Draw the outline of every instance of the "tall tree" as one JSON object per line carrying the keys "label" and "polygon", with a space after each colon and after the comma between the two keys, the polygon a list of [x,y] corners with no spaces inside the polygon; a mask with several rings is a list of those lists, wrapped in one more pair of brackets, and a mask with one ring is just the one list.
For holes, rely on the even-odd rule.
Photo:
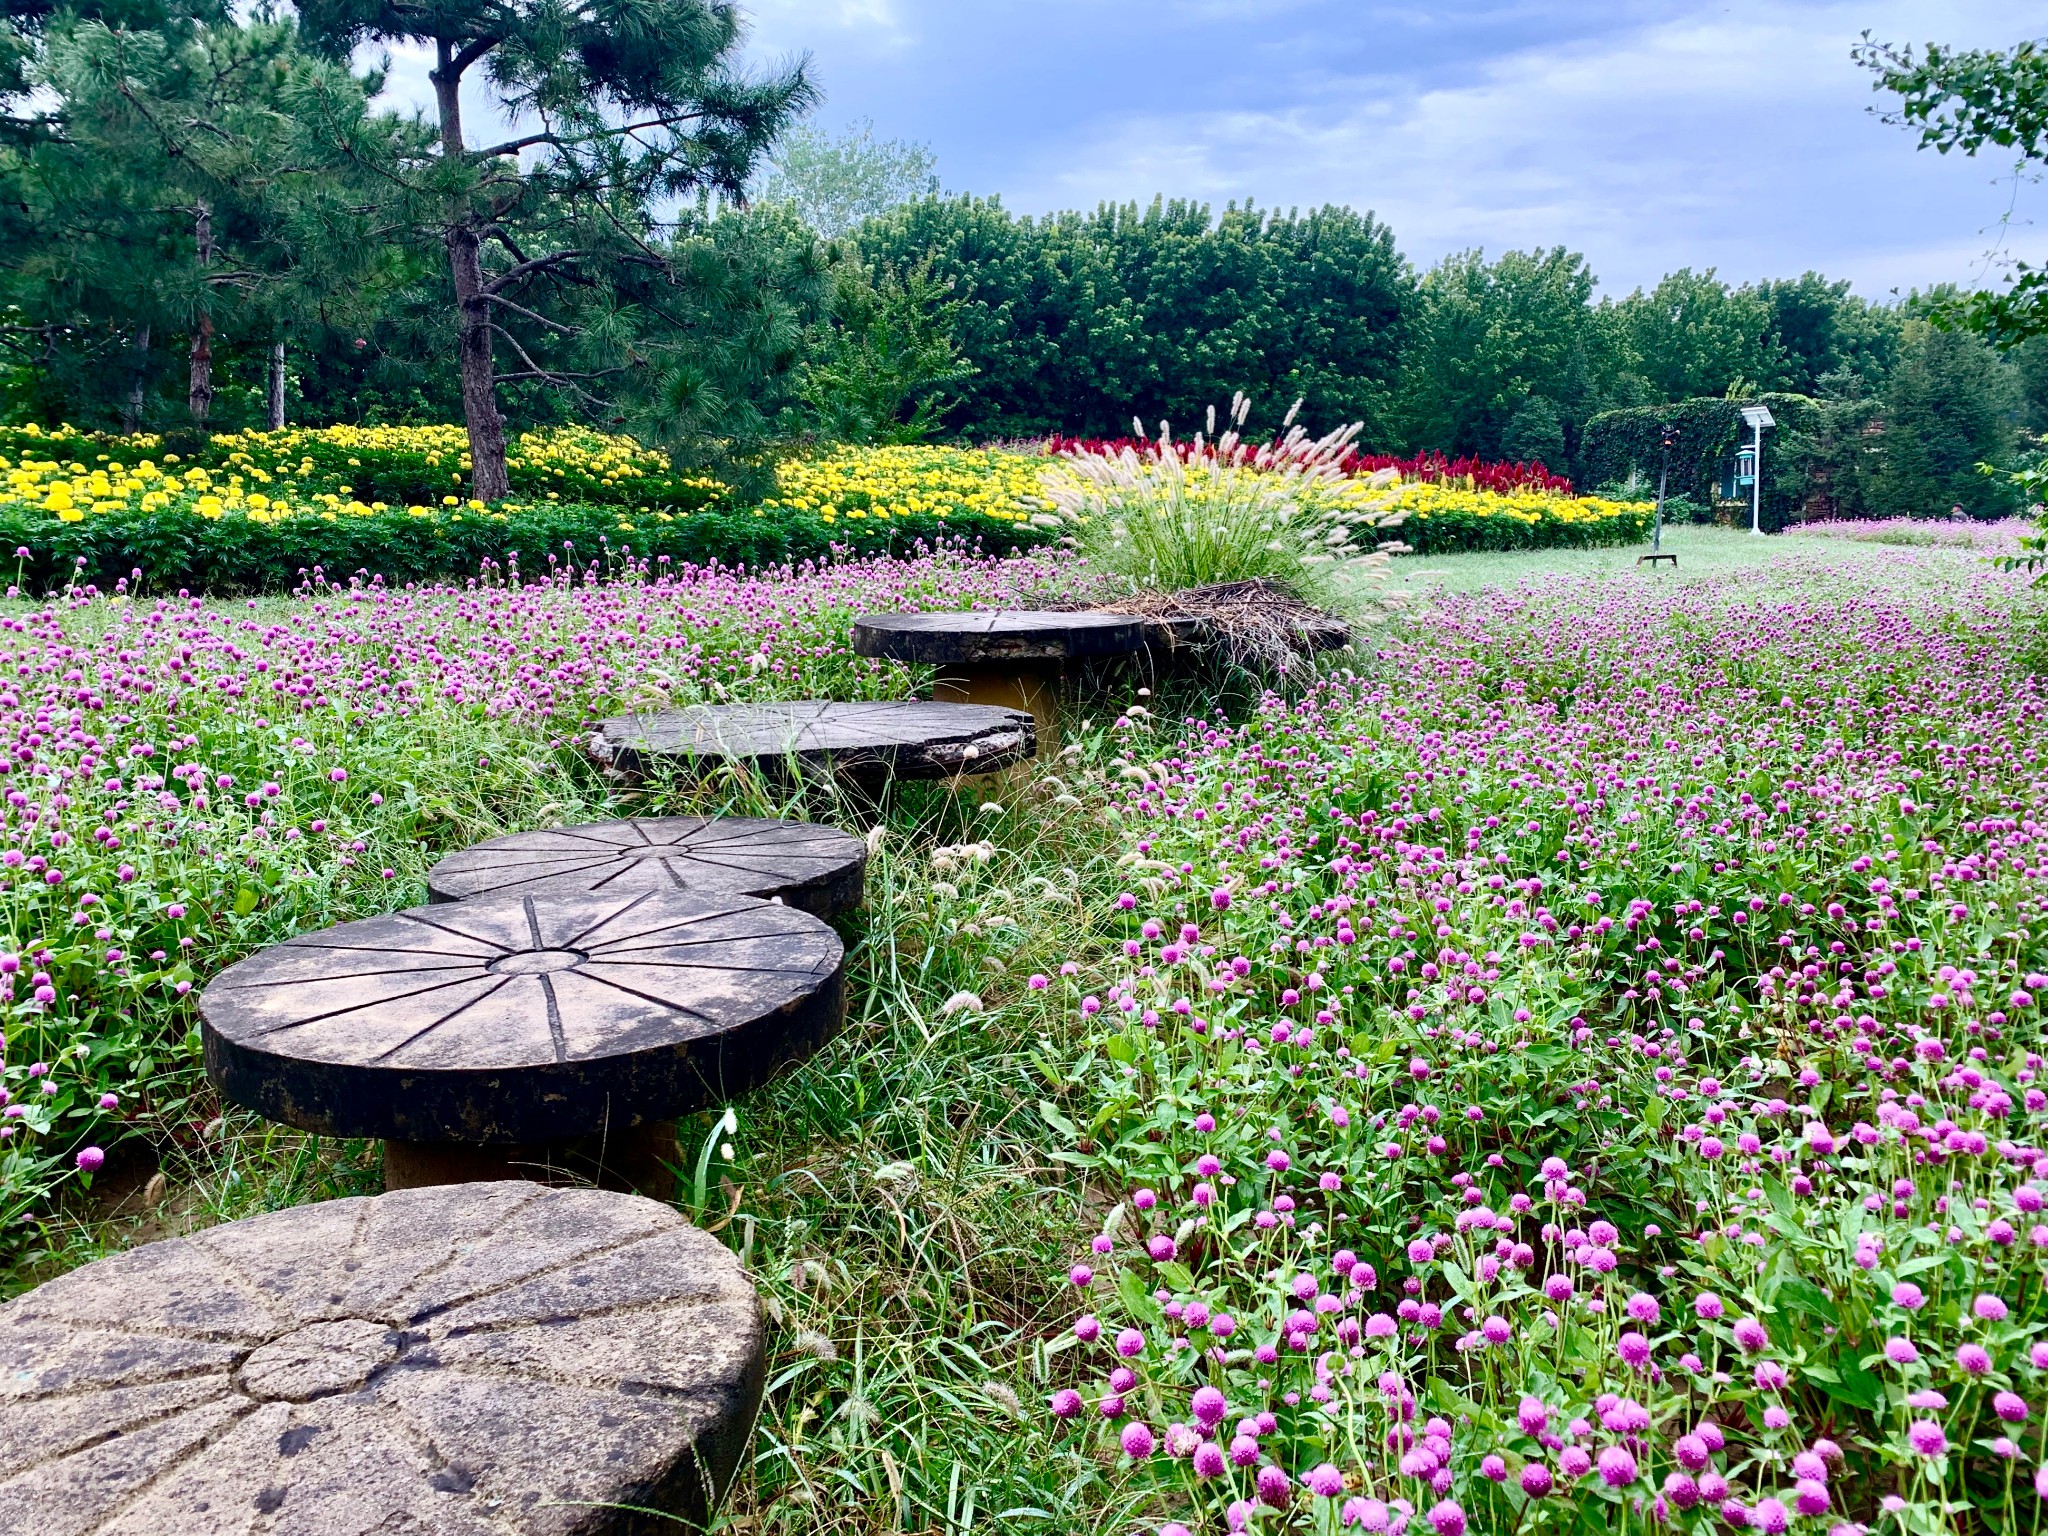
{"label": "tall tree", "polygon": [[1986,475],[1978,469],[1984,463],[2004,465],[2010,453],[2021,400],[2015,370],[1979,337],[1966,331],[1944,331],[1919,318],[1904,322],[1898,359],[1882,397],[1882,452],[1869,493],[1875,511],[1886,516],[1942,516],[1958,505],[1971,517],[1992,517],[2016,510],[2009,477]]}
{"label": "tall tree", "polygon": [[760,178],[756,201],[790,204],[809,227],[833,240],[849,234],[863,222],[901,204],[938,194],[940,187],[935,157],[928,144],[892,139],[876,139],[873,120],[861,119],[840,136],[829,135],[812,123],[799,124],[788,131],[774,149],[769,173]]}
{"label": "tall tree", "polygon": [[1615,403],[1613,346],[1590,303],[1595,281],[1582,256],[1557,246],[1547,251],[1507,252],[1490,262],[1476,249],[1447,256],[1423,276],[1412,342],[1404,354],[1407,441],[1418,448],[1484,456],[1543,457],[1548,465],[1561,469],[1579,429],[1590,416]]}
{"label": "tall tree", "polygon": [[[648,362],[633,341],[672,266],[654,207],[706,191],[738,199],[773,140],[817,98],[802,61],[756,78],[736,67],[743,30],[738,8],[722,0],[304,0],[299,13],[308,33],[344,56],[364,41],[419,43],[432,48],[436,136],[427,152],[382,166],[420,233],[446,252],[475,496],[496,501],[510,492],[499,384],[522,379],[569,391],[587,414],[616,414],[615,388]],[[496,142],[472,146],[463,120],[463,82],[479,78],[498,113],[520,126]],[[515,365],[501,375],[495,358],[502,343]],[[372,159],[380,145],[350,140]]]}
{"label": "tall tree", "polygon": [[303,51],[290,23],[168,23],[156,30],[135,31],[69,18],[49,26],[35,75],[48,105],[46,131],[0,155],[8,196],[0,202],[0,272],[11,302],[48,338],[39,361],[72,419],[141,421],[155,347],[186,336],[183,396],[191,419],[204,426],[214,398],[216,344],[273,346],[305,311],[329,304],[354,309],[374,302],[379,240],[353,217],[363,188],[347,186],[348,168],[299,130],[307,100],[317,95],[323,113],[364,115],[375,83]]}
{"label": "tall tree", "polygon": [[1656,398],[1668,401],[1720,396],[1738,382],[1754,389],[1778,387],[1785,372],[1783,354],[1772,332],[1772,310],[1758,291],[1750,287],[1732,289],[1710,269],[1700,273],[1686,267],[1666,276],[1648,293],[1638,290],[1614,305],[1633,363]]}

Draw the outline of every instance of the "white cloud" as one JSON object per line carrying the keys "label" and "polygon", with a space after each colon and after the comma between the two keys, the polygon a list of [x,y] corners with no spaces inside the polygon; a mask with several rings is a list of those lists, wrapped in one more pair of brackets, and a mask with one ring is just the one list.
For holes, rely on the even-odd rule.
{"label": "white cloud", "polygon": [[1467,81],[1431,86],[1392,72],[1342,77],[1305,71],[1276,107],[1202,107],[1102,119],[1018,170],[1006,200],[1023,209],[1084,205],[1163,192],[1215,200],[1252,195],[1265,205],[1344,203],[1375,209],[1419,260],[1472,244],[1494,249],[1562,243],[1587,251],[1610,288],[1651,281],[1670,267],[1717,265],[1738,278],[1833,267],[1868,291],[1968,275],[1987,240],[1966,238],[2004,209],[2004,198],[1986,187],[1998,166],[1915,153],[1910,136],[1868,116],[1870,78],[1847,55],[1864,26],[1883,36],[1913,35],[1930,24],[1951,40],[2004,40],[2013,23],[2001,7],[1896,3],[1874,9],[1836,5],[1719,7],[1567,45],[1533,47],[1477,61]]}

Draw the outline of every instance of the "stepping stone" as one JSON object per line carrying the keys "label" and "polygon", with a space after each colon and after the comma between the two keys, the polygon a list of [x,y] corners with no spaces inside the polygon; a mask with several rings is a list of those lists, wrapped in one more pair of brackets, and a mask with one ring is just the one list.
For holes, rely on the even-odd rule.
{"label": "stepping stone", "polygon": [[493,839],[444,858],[427,874],[430,900],[438,904],[494,895],[565,895],[671,890],[714,898],[737,896],[780,899],[784,904],[828,918],[858,906],[862,898],[868,850],[863,840],[831,827],[799,822],[729,817],[675,817],[633,819],[518,833]]}
{"label": "stepping stone", "polygon": [[435,1536],[586,1536],[704,1528],[747,1453],[766,1374],[758,1301],[731,1252],[667,1207],[629,1195],[510,1182],[396,1192],[298,1207],[139,1247],[82,1267],[0,1306],[0,1531],[19,1536],[416,1533]]}
{"label": "stepping stone", "polygon": [[499,897],[417,908],[296,937],[225,969],[201,993],[202,1040],[207,1072],[226,1100],[320,1136],[384,1138],[387,1187],[597,1170],[648,1192],[667,1189],[665,1165],[677,1162],[673,1117],[744,1094],[827,1042],[844,1020],[844,949],[838,936],[817,917],[776,903],[648,890],[599,895]]}
{"label": "stepping stone", "polygon": [[909,701],[841,703],[811,700],[763,704],[694,707],[603,721],[593,742],[594,756],[620,770],[637,774],[656,766],[691,767],[719,761],[743,763],[774,778],[837,775],[873,786],[889,778],[942,779],[992,772],[1031,759],[1039,742],[1031,715],[1018,710],[971,705]]}
{"label": "stepping stone", "polygon": [[1148,624],[1141,616],[1099,612],[975,610],[863,615],[854,622],[851,645],[856,654],[936,667],[933,700],[956,701],[1029,710],[1047,741],[1057,739],[1057,677],[1070,661],[1132,654],[1145,648]]}

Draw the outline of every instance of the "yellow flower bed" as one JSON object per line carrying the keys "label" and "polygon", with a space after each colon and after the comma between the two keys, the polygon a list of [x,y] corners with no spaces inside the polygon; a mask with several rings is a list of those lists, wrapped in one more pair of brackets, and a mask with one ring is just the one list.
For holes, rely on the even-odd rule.
{"label": "yellow flower bed", "polygon": [[1451,514],[1485,518],[1505,518],[1533,526],[1546,523],[1583,524],[1604,523],[1617,517],[1653,514],[1653,502],[1618,502],[1595,497],[1572,497],[1556,492],[1526,489],[1504,494],[1435,481],[1413,481],[1376,493],[1359,494],[1392,495],[1394,507],[1406,512],[1413,522]]}
{"label": "yellow flower bed", "polygon": [[776,494],[763,505],[812,512],[825,522],[926,514],[943,519],[961,513],[976,513],[1005,522],[1026,523],[1035,514],[1053,510],[1038,481],[1046,462],[1042,457],[994,449],[980,450],[922,445],[838,448],[818,457],[786,460],[776,470]]}

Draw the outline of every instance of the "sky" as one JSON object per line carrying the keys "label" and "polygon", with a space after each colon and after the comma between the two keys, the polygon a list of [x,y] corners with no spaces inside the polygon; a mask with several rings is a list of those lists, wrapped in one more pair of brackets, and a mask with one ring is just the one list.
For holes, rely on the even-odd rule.
{"label": "sky", "polygon": [[1744,281],[1819,270],[1874,298],[1939,281],[1985,281],[1989,249],[2048,258],[2048,188],[2015,183],[2010,163],[1915,151],[1913,136],[1872,116],[1871,78],[1848,55],[1865,29],[1881,40],[1997,47],[2048,33],[2048,0],[1782,0],[1776,4],[1640,0],[1441,0],[1427,5],[1311,0],[742,0],[753,19],[749,54],[760,63],[806,53],[827,96],[817,121],[829,131],[871,118],[879,135],[929,143],[947,190],[999,195],[1011,211],[1033,213],[1163,196],[1283,207],[1342,203],[1377,213],[1418,265],[1455,250],[1566,246],[1585,253],[1605,292],[1620,293],[1684,265]]}
{"label": "sky", "polygon": [[[815,121],[829,132],[871,119],[879,136],[928,143],[948,191],[998,196],[1012,212],[1036,214],[1165,196],[1283,208],[1343,204],[1376,213],[1419,267],[1456,250],[1567,247],[1585,254],[1605,293],[1621,294],[1685,265],[1741,282],[1819,271],[1874,299],[1944,281],[1983,286],[2002,271],[1991,253],[2048,261],[2048,188],[2015,179],[2010,160],[1937,155],[1873,113],[1884,102],[1849,53],[1865,30],[1882,41],[1998,48],[2048,33],[2048,0],[1493,0],[1394,5],[1368,0],[743,0],[754,68],[806,55],[826,98]],[[424,52],[399,48],[392,56],[392,98],[430,103]],[[473,136],[488,132],[491,113],[480,100],[465,106]]]}

